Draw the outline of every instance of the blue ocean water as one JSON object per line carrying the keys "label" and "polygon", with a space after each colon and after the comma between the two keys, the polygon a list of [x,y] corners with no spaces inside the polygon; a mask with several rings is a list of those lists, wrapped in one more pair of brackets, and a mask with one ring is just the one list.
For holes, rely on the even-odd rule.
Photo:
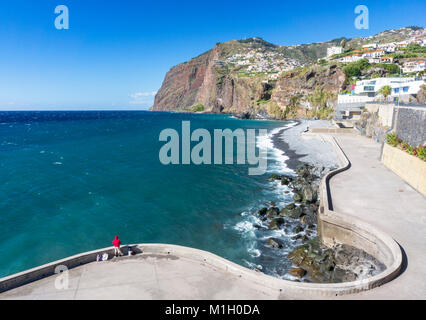
{"label": "blue ocean water", "polygon": [[[258,222],[252,213],[264,206],[270,200],[282,205],[291,201],[291,194],[285,194],[283,187],[267,180],[271,172],[287,171],[282,154],[271,147],[270,135],[289,123],[281,122],[240,120],[222,115],[158,113],[154,112],[0,112],[0,233],[3,241],[0,247],[0,277],[5,276],[81,252],[109,246],[114,236],[119,235],[123,243],[172,243],[207,250],[245,266],[262,268],[264,272],[280,276],[288,265],[285,256],[292,244],[289,239],[289,249],[281,251],[278,255],[267,248],[264,243],[269,235],[287,237],[286,231],[260,233],[254,226]],[[182,121],[191,121],[191,129],[204,128],[213,133],[213,129],[269,129],[269,138],[257,142],[261,148],[269,147],[268,173],[262,176],[248,176],[249,165],[188,165],[166,166],[160,163],[158,153],[164,142],[159,141],[159,133],[166,128],[173,128],[180,132]]]}

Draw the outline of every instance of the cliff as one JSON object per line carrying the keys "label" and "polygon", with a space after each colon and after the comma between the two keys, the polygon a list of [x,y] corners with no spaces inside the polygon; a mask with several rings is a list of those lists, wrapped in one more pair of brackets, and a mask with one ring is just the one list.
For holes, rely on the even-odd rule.
{"label": "cliff", "polygon": [[336,107],[338,91],[346,89],[347,81],[341,64],[319,63],[318,60],[326,55],[327,48],[337,45],[344,39],[349,46],[359,45],[371,40],[383,42],[389,39],[399,39],[407,36],[411,29],[405,29],[386,31],[370,38],[346,39],[342,38],[320,43],[290,46],[280,46],[267,42],[260,38],[253,38],[219,43],[212,49],[189,61],[174,67],[167,73],[163,83],[155,98],[154,105],[150,110],[161,111],[202,112],[239,114],[244,117],[278,118],[279,119],[297,117],[314,117],[327,118]]}

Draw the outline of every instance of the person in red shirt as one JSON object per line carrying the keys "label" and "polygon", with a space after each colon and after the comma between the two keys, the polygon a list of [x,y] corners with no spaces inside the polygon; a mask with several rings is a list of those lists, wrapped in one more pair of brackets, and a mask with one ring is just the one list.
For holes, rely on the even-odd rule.
{"label": "person in red shirt", "polygon": [[121,242],[118,237],[119,236],[115,236],[115,238],[112,242],[112,243],[114,246],[114,252],[115,256],[119,255],[121,256],[123,255],[120,248]]}

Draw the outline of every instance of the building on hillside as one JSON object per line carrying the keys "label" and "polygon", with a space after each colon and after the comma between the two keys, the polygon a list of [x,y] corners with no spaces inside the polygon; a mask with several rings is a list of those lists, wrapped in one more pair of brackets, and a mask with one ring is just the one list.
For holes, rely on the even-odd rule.
{"label": "building on hillside", "polygon": [[331,56],[343,53],[343,48],[339,46],[332,46],[334,47],[327,48],[327,58],[331,57]]}
{"label": "building on hillside", "polygon": [[402,68],[404,73],[408,73],[419,72],[424,71],[426,68],[425,64],[425,60],[410,60],[412,61],[408,61],[403,64],[403,68]]}
{"label": "building on hillside", "polygon": [[366,52],[363,54],[362,55],[363,58],[368,59],[370,58],[377,59],[384,55],[385,53],[383,49],[377,49],[379,50],[375,50]]}
{"label": "building on hillside", "polygon": [[340,62],[345,63],[349,63],[358,61],[362,59],[362,55],[360,54],[354,54],[352,55],[343,57],[339,59]]}
{"label": "building on hillside", "polygon": [[380,100],[384,98],[379,94],[379,90],[385,86],[389,86],[391,89],[391,93],[388,99],[393,100],[399,100],[403,102],[409,102],[414,99],[415,99],[420,89],[421,85],[426,83],[422,80],[417,80],[414,78],[375,78],[377,79],[366,80],[362,80],[357,82],[354,92],[355,95],[366,96],[372,98],[375,100]]}
{"label": "building on hillside", "polygon": [[375,49],[379,46],[378,45],[377,43],[373,43],[364,45],[363,44],[363,48],[371,48]]}
{"label": "building on hillside", "polygon": [[368,62],[371,64],[379,64],[381,63],[381,59],[379,58],[367,58]]}
{"label": "building on hillside", "polygon": [[409,41],[400,41],[402,42],[397,42],[396,45],[397,48],[405,48],[409,45]]}
{"label": "building on hillside", "polygon": [[278,80],[279,76],[279,73],[274,73],[270,75],[269,78],[271,80]]}
{"label": "building on hillside", "polygon": [[384,56],[380,58],[381,62],[381,63],[388,64],[393,64],[394,62],[394,58],[390,56]]}
{"label": "building on hillside", "polygon": [[378,47],[379,49],[383,49],[386,53],[395,53],[396,49],[396,44],[394,43],[388,43],[384,44],[380,44]]}

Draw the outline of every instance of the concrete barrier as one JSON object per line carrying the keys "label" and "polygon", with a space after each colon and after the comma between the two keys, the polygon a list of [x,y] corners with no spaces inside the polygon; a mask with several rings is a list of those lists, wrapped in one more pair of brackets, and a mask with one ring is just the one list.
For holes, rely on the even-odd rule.
{"label": "concrete barrier", "polygon": [[323,137],[331,142],[340,161],[341,167],[327,174],[322,180],[320,186],[320,208],[318,216],[318,231],[321,239],[324,244],[331,247],[337,244],[346,244],[361,249],[380,260],[386,266],[386,270],[378,275],[362,281],[359,284],[358,291],[368,290],[381,285],[393,279],[399,274],[402,264],[402,253],[398,244],[387,234],[367,223],[354,217],[342,214],[333,210],[329,182],[332,177],[341,172],[349,169],[351,165],[349,160],[340,147],[334,137],[328,136]]}
{"label": "concrete barrier", "polygon": [[383,149],[382,160],[383,164],[395,173],[409,184],[414,188],[425,196],[426,196],[426,162],[417,157],[411,155],[404,151],[397,148],[393,147],[386,143],[385,144]]}
{"label": "concrete barrier", "polygon": [[[333,145],[342,164],[342,167],[326,175],[321,181],[320,192],[321,201],[319,217],[319,229],[320,235],[325,244],[332,245],[339,243],[351,245],[364,250],[381,260],[387,267],[385,271],[373,277],[362,280],[344,283],[323,284],[294,282],[280,279],[243,267],[211,253],[196,249],[174,245],[160,244],[145,244],[133,245],[132,251],[138,254],[154,253],[164,255],[175,255],[213,266],[218,269],[235,275],[266,287],[296,298],[305,298],[334,296],[354,293],[367,290],[381,285],[391,280],[398,275],[402,262],[402,253],[397,243],[386,234],[368,224],[354,218],[334,212],[331,207],[331,196],[329,188],[329,181],[331,177],[350,168],[350,163],[333,137],[325,136]],[[96,261],[96,255],[106,252],[112,256],[113,248],[110,247],[80,254],[0,279],[0,293],[55,274],[55,267],[63,265],[70,269],[88,263]],[[127,245],[123,249],[123,253],[127,254]]]}

